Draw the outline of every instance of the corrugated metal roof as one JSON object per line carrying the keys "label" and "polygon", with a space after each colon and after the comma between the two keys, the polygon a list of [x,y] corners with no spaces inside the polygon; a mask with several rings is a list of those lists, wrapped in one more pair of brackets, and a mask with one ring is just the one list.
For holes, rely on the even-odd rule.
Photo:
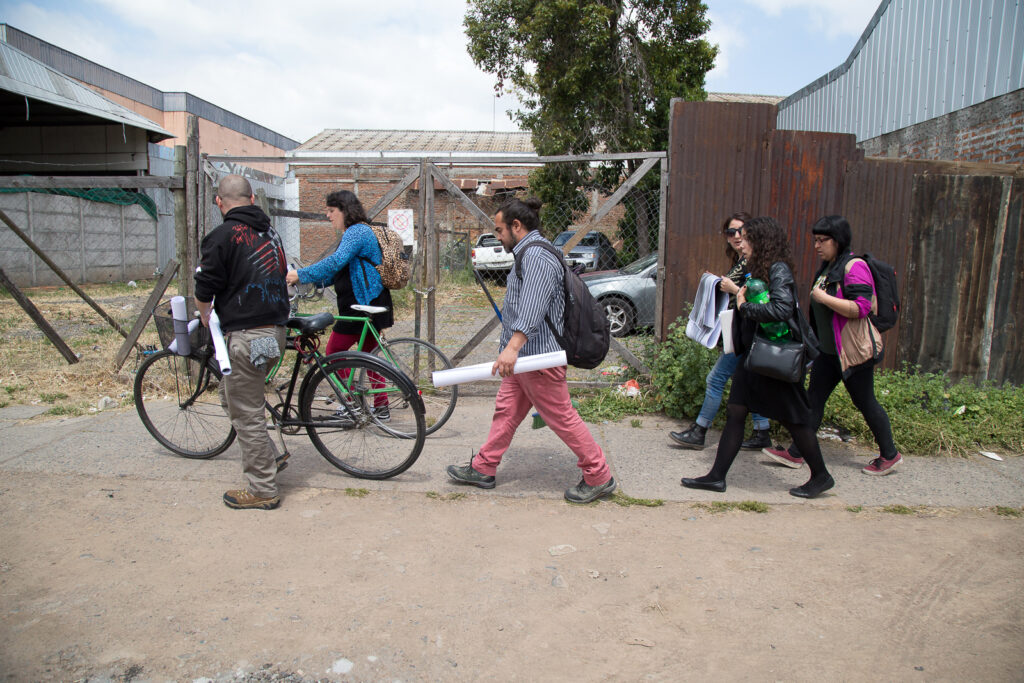
{"label": "corrugated metal roof", "polygon": [[362,151],[385,152],[487,152],[535,154],[530,133],[522,132],[444,131],[409,130],[326,129],[294,150],[297,154],[304,151],[325,152],[358,152]]}
{"label": "corrugated metal roof", "polygon": [[708,92],[706,101],[715,102],[745,103],[768,104],[777,104],[786,98],[782,96],[753,94]]}
{"label": "corrugated metal roof", "polygon": [[104,97],[6,43],[0,41],[0,88],[18,95],[45,102],[117,123],[147,130],[161,139],[173,138],[172,134],[148,119]]}
{"label": "corrugated metal roof", "polygon": [[1024,87],[1024,2],[1017,0],[883,0],[846,62],[779,103],[778,128],[854,133],[860,142],[965,108]]}

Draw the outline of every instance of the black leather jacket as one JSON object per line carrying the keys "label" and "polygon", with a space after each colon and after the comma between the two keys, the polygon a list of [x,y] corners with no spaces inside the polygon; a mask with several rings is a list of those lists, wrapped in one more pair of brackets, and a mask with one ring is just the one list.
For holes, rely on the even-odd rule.
{"label": "black leather jacket", "polygon": [[750,347],[758,323],[764,322],[781,321],[789,322],[796,310],[795,285],[793,274],[784,262],[775,262],[770,267],[768,284],[769,302],[764,304],[745,303],[739,309],[739,315],[734,318],[733,337],[739,340],[735,353],[743,353]]}

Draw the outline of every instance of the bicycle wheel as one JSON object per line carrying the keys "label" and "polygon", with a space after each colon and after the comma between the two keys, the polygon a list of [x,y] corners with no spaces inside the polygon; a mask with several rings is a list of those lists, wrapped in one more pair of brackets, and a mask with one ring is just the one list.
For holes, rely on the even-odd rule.
{"label": "bicycle wheel", "polygon": [[386,479],[401,473],[410,467],[420,455],[426,437],[422,404],[411,382],[393,367],[368,354],[360,352],[343,352],[327,357],[324,372],[317,366],[306,375],[299,393],[300,416],[307,425],[307,433],[312,443],[328,462],[354,477],[369,479]]}
{"label": "bicycle wheel", "polygon": [[137,411],[145,427],[156,440],[174,453],[188,458],[203,459],[214,457],[228,448],[235,438],[236,434],[227,415],[221,407],[219,393],[220,373],[213,358],[202,360],[194,355],[182,356],[165,349],[147,358],[138,369],[134,384],[134,399]]}
{"label": "bicycle wheel", "polygon": [[374,354],[400,369],[413,383],[418,391],[424,407],[426,434],[432,434],[444,425],[454,411],[458,396],[458,389],[456,385],[438,388],[434,387],[431,374],[437,370],[451,369],[452,365],[448,358],[434,345],[427,341],[415,338],[400,338],[392,340],[381,340],[381,346],[374,350]]}

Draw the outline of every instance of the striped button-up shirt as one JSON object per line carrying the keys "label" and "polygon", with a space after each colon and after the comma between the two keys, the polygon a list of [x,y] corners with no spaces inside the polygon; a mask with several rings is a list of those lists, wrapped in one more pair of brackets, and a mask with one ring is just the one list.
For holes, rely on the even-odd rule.
{"label": "striped button-up shirt", "polygon": [[[504,349],[515,332],[522,332],[528,340],[519,352],[520,357],[560,351],[561,347],[544,319],[546,314],[561,335],[563,328],[564,307],[563,266],[555,255],[543,248],[532,248],[526,250],[521,259],[522,279],[514,266],[507,279],[507,288],[502,309],[502,332],[500,340],[500,350]],[[547,241],[538,231],[530,231],[513,249],[513,254],[518,255],[533,241]]]}

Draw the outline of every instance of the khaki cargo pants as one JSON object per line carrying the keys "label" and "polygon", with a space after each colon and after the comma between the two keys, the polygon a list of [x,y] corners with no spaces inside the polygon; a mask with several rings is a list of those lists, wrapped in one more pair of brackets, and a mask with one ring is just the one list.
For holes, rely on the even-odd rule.
{"label": "khaki cargo pants", "polygon": [[250,361],[250,345],[256,338],[269,337],[275,338],[282,354],[285,347],[286,330],[282,326],[271,327],[235,331],[224,335],[233,372],[224,377],[220,385],[221,403],[237,433],[237,440],[242,452],[243,472],[247,479],[250,492],[259,497],[267,498],[279,495],[276,479],[278,450],[268,433],[264,402],[265,382],[266,376],[276,362],[276,358],[257,366]]}

